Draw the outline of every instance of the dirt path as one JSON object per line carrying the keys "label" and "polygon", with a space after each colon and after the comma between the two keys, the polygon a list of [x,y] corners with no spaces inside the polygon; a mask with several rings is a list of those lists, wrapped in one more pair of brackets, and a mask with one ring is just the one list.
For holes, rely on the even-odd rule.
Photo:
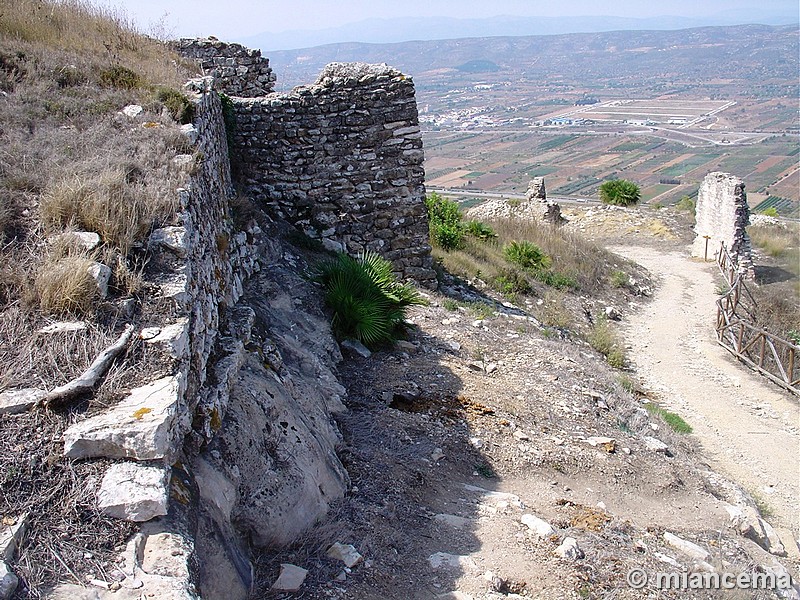
{"label": "dirt path", "polygon": [[661,280],[653,301],[630,318],[626,338],[631,348],[629,355],[646,387],[654,392],[664,406],[680,414],[692,427],[712,467],[736,481],[771,509],[775,526],[791,529],[796,539],[800,531],[800,403],[798,399],[739,364],[716,341],[712,325],[715,312],[716,284],[720,281],[713,263],[693,262],[682,250],[668,251],[645,247],[623,246],[610,249],[646,267]]}

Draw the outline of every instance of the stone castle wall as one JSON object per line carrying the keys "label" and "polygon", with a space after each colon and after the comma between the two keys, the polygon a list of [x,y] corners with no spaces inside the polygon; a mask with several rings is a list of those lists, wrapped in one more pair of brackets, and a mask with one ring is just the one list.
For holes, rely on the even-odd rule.
{"label": "stone castle wall", "polygon": [[696,224],[695,229],[697,236],[692,247],[692,257],[713,259],[720,250],[720,245],[724,243],[730,254],[738,263],[740,271],[752,277],[753,271],[750,239],[746,231],[750,214],[745,191],[745,185],[741,179],[730,174],[718,172],[707,174],[700,187],[696,208]]}
{"label": "stone castle wall", "polygon": [[249,49],[239,44],[223,42],[214,38],[182,39],[172,44],[173,48],[184,57],[197,62],[205,74],[214,78],[216,89],[230,96],[249,97],[263,96],[273,91],[276,78],[269,65],[269,60],[261,56],[260,50]]}
{"label": "stone castle wall", "polygon": [[260,52],[210,39],[177,41],[174,48],[186,58],[198,60],[206,73],[216,78],[216,87],[233,98],[236,116],[233,154],[244,193],[267,204],[278,216],[294,224],[310,236],[321,240],[328,249],[356,254],[365,250],[378,252],[393,263],[398,274],[429,286],[436,286],[428,238],[422,146],[413,81],[395,69],[382,65],[332,63],[322,72],[316,84],[298,87],[288,93],[272,93],[275,78]]}

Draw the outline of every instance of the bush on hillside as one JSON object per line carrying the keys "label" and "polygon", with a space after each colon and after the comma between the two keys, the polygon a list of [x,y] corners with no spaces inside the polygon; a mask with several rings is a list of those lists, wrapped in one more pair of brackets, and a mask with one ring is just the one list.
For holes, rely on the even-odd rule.
{"label": "bush on hillside", "polygon": [[605,181],[600,187],[600,197],[603,203],[612,205],[623,206],[630,206],[636,204],[640,199],[641,195],[639,186],[631,181],[620,179]]}
{"label": "bush on hillside", "polygon": [[391,263],[376,254],[368,252],[354,258],[342,253],[331,259],[320,264],[317,269],[317,278],[324,287],[326,305],[333,310],[332,324],[334,332],[340,339],[352,338],[372,347],[394,341],[404,326],[406,307],[425,302],[411,285],[401,283],[393,273]]}
{"label": "bush on hillside", "polygon": [[536,270],[547,268],[551,263],[550,258],[536,245],[528,241],[512,241],[504,247],[503,252],[506,259],[511,262],[525,269]]}
{"label": "bush on hillside", "polygon": [[463,247],[466,231],[457,202],[445,199],[434,191],[426,197],[425,202],[428,212],[430,237],[432,245],[439,247],[447,251],[457,250]]}
{"label": "bush on hillside", "polygon": [[195,105],[189,100],[187,96],[176,90],[171,88],[162,87],[157,90],[157,98],[167,109],[174,120],[182,124],[188,124],[193,121],[195,114]]}

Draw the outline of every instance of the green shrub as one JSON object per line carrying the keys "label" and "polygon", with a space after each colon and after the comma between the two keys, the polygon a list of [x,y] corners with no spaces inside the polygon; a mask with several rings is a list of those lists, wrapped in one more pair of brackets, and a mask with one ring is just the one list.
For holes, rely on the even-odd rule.
{"label": "green shrub", "polygon": [[630,281],[629,275],[621,270],[612,270],[610,274],[610,279],[611,283],[614,288],[620,288],[624,287],[628,285]]}
{"label": "green shrub", "polygon": [[140,75],[128,68],[120,65],[116,65],[106,69],[101,70],[100,75],[100,81],[103,86],[129,90],[139,88],[143,86],[144,82]]}
{"label": "green shrub", "polygon": [[537,270],[547,268],[551,263],[550,259],[539,247],[532,243],[527,241],[512,241],[504,247],[503,254],[507,260],[525,269]]}
{"label": "green shrub", "polygon": [[466,223],[466,233],[471,236],[482,241],[488,241],[497,237],[497,235],[491,227],[479,221],[473,220]]}
{"label": "green shrub", "polygon": [[166,88],[162,87],[157,90],[157,98],[167,109],[175,121],[184,124],[189,124],[194,120],[195,112],[195,106],[185,95],[178,91],[171,88]]}
{"label": "green shrub", "polygon": [[578,289],[579,285],[577,279],[569,275],[551,270],[540,270],[535,272],[534,276],[536,279],[549,286],[560,290],[565,289]]}
{"label": "green shrub", "polygon": [[621,368],[625,366],[625,357],[624,352],[619,343],[606,318],[602,317],[596,320],[588,336],[588,342],[592,347],[606,357],[608,363],[615,368]]}
{"label": "green shrub", "polygon": [[696,203],[693,199],[688,196],[683,196],[676,205],[676,208],[679,210],[689,212],[694,215],[696,211]]}
{"label": "green shrub", "polygon": [[530,283],[524,276],[514,269],[503,269],[492,283],[492,287],[505,295],[520,294],[528,293],[532,289]]}
{"label": "green shrub", "polygon": [[600,193],[600,197],[603,203],[620,206],[628,206],[636,204],[640,199],[640,191],[639,186],[630,181],[621,179],[616,179],[603,182],[599,189]]}
{"label": "green shrub", "polygon": [[447,251],[457,250],[464,247],[464,241],[466,234],[466,230],[457,202],[445,199],[434,192],[427,197],[425,201],[428,212],[430,237],[432,245],[437,246]]}
{"label": "green shrub", "polygon": [[403,327],[406,307],[425,302],[411,285],[400,283],[394,274],[390,263],[376,254],[367,252],[355,259],[343,253],[317,266],[317,278],[324,287],[326,305],[333,310],[332,326],[339,339],[352,338],[372,347],[394,341]]}
{"label": "green shrub", "polygon": [[234,104],[230,97],[223,93],[219,93],[220,102],[222,107],[223,119],[225,126],[229,158],[234,144],[234,136],[236,129],[236,120]]}
{"label": "green shrub", "polygon": [[677,414],[667,410],[654,403],[648,402],[644,406],[650,414],[657,415],[661,417],[673,431],[683,434],[688,434],[694,432],[691,426]]}
{"label": "green shrub", "polygon": [[778,217],[779,215],[778,211],[777,210],[774,206],[771,206],[761,211],[761,214],[766,216],[773,217]]}

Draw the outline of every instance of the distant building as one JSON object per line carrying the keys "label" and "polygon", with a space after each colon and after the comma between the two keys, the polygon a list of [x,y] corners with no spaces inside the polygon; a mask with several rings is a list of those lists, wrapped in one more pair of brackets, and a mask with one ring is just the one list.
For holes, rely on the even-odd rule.
{"label": "distant building", "polygon": [[563,117],[558,117],[550,120],[551,124],[554,125],[570,125],[573,123],[572,119],[567,118]]}
{"label": "distant building", "polygon": [[684,125],[688,122],[686,118],[680,117],[673,117],[669,119],[668,123],[671,125]]}

